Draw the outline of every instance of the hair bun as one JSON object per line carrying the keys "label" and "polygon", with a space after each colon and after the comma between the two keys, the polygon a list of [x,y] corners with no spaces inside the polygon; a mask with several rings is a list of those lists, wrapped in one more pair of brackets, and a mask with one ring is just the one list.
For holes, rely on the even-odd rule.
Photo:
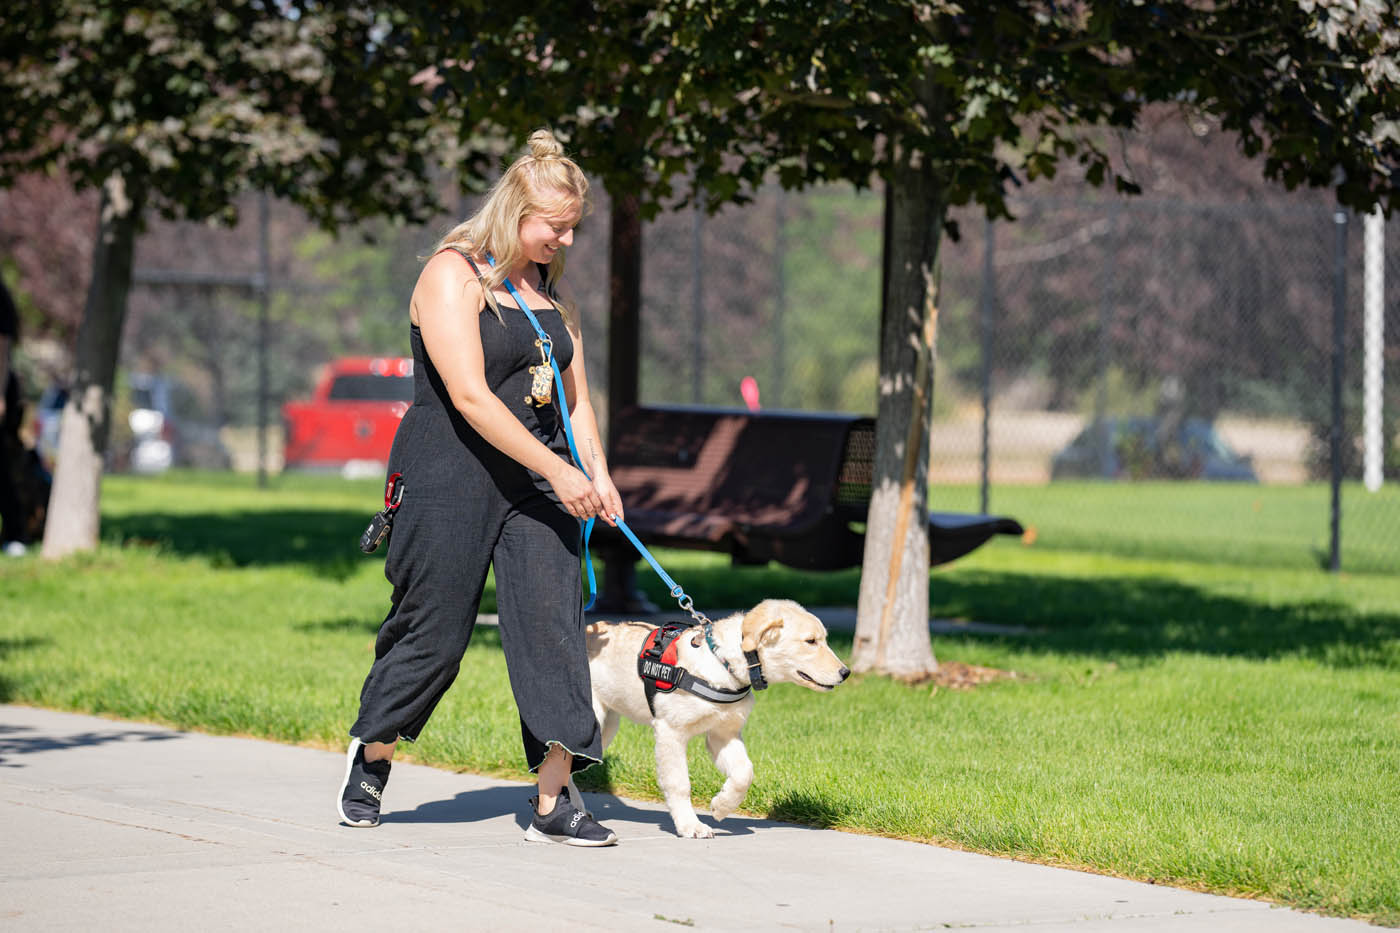
{"label": "hair bun", "polygon": [[540,129],[533,132],[528,139],[529,155],[535,159],[558,158],[564,154],[564,148],[549,129]]}

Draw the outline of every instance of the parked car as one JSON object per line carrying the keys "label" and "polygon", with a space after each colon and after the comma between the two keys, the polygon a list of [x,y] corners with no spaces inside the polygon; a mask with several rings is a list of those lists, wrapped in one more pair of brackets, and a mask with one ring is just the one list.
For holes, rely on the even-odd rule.
{"label": "parked car", "polygon": [[1181,421],[1172,439],[1163,444],[1161,419],[1154,417],[1108,418],[1095,420],[1052,458],[1051,480],[1078,478],[1131,479],[1166,478],[1258,482],[1251,458],[1234,452],[1218,434],[1211,423],[1202,418],[1186,418]]}
{"label": "parked car", "polygon": [[292,470],[335,471],[347,476],[378,475],[384,471],[397,427],[413,398],[413,360],[409,358],[343,358],[330,364],[318,380],[310,400],[289,402],[282,409],[285,432],[284,468]]}
{"label": "parked car", "polygon": [[188,388],[169,376],[137,372],[128,377],[130,410],[126,420],[131,435],[124,449],[118,452],[119,464],[132,472],[149,474],[163,472],[174,466],[186,466],[207,469],[228,469],[231,463],[230,455],[220,439],[218,426],[196,417]]}

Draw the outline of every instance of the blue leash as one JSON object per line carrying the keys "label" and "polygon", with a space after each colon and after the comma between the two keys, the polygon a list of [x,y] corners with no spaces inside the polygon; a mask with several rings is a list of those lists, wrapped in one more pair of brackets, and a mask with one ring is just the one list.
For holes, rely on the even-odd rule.
{"label": "blue leash", "polygon": [[[576,466],[591,482],[591,477],[583,466],[575,441],[561,373],[552,353],[552,341],[531,310],[507,277],[505,281],[506,288],[537,334],[546,357],[552,368],[568,446]],[[711,621],[693,607],[693,601],[665,570],[623,520],[616,519],[617,526],[668,587],[670,595],[678,601],[679,606],[699,622],[709,625]],[[586,612],[593,607],[597,598],[596,579],[589,548],[589,541],[596,521],[596,517],[585,520],[583,531],[583,544],[590,598],[584,608]],[[488,253],[486,257],[488,264],[494,267],[494,258]]]}

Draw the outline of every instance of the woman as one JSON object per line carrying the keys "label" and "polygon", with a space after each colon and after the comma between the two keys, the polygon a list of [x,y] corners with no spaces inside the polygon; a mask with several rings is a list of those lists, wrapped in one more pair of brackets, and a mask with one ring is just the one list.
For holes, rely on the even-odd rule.
{"label": "woman", "polygon": [[[415,397],[396,434],[387,469],[403,475],[404,495],[395,516],[384,572],[393,585],[392,605],[376,640],[376,658],[363,687],[339,803],[340,817],[351,826],[376,826],[396,740],[414,740],[454,678],[472,632],[488,567],[494,566],[502,643],[520,719],[526,760],[539,782],[527,839],[591,846],[615,844],[616,835],[572,807],[564,788],[571,773],[601,760],[600,737],[592,709],[580,594],[580,520],[598,516],[611,524],[624,511],[607,469],[586,381],[584,346],[573,304],[559,292],[565,252],[587,204],[588,181],[549,131],[540,129],[530,136],[528,152],[508,167],[477,214],[444,236],[419,277],[410,304]],[[567,398],[552,399],[553,378],[536,332],[514,296],[524,301],[550,338]],[[558,404],[568,404],[584,472],[572,465]],[[552,378],[537,382],[531,368]]]}

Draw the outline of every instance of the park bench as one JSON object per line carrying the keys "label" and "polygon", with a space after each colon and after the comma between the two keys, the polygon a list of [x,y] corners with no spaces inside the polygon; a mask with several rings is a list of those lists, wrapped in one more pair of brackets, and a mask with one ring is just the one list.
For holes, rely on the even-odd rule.
{"label": "park bench", "polygon": [[[726,552],[736,564],[762,564],[772,560],[794,568],[831,570],[860,565],[874,469],[875,419],[857,415],[672,406],[633,406],[618,413],[611,428],[610,473],[626,507],[627,525],[645,544]],[[943,564],[964,555],[997,534],[1019,535],[1024,531],[1016,520],[993,515],[929,512],[930,564]],[[604,557],[627,554],[628,544],[617,531],[599,523],[593,537]]]}

